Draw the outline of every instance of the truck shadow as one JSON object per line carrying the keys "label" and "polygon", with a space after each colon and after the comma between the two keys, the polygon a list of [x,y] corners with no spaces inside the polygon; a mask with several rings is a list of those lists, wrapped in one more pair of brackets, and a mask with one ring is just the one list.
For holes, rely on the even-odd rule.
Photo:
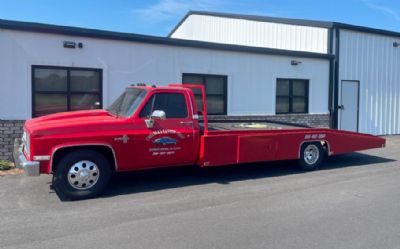
{"label": "truck shadow", "polygon": [[[286,161],[246,164],[223,167],[217,167],[201,168],[194,166],[170,168],[158,169],[128,173],[123,173],[115,174],[112,178],[110,184],[102,197],[111,197],[121,195],[155,191],[165,189],[179,188],[188,186],[208,184],[212,183],[227,184],[238,181],[281,176],[305,173],[296,167],[298,161]],[[367,167],[375,164],[379,164],[396,161],[396,160],[359,153],[352,153],[344,155],[334,156],[325,160],[320,170],[324,171],[349,167]]]}

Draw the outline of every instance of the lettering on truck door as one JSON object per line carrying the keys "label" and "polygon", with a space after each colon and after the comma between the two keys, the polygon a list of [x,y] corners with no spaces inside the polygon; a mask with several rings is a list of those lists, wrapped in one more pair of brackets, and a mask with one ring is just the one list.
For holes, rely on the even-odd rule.
{"label": "lettering on truck door", "polygon": [[[192,114],[188,111],[190,110],[187,99],[189,97],[182,93],[170,92],[159,92],[152,95],[141,111],[139,115],[143,125],[141,131],[136,136],[133,149],[134,153],[138,153],[140,157],[139,167],[149,167],[190,164],[194,162],[197,152],[194,142],[195,141]],[[155,120],[153,128],[148,128],[145,124],[145,119],[148,119],[155,110],[164,111],[166,115],[166,120]]]}

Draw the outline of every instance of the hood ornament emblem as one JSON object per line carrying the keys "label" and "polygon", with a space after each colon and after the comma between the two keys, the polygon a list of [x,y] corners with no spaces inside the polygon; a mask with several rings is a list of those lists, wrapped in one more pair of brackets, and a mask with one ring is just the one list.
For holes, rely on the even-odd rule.
{"label": "hood ornament emblem", "polygon": [[114,138],[114,141],[122,141],[125,145],[129,140],[130,138],[125,134],[121,137],[118,137]]}

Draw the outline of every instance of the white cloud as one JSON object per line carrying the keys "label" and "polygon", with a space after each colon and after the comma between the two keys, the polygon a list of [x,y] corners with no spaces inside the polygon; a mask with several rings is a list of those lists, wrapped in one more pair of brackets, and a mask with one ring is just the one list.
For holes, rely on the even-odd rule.
{"label": "white cloud", "polygon": [[362,0],[363,3],[367,5],[370,9],[377,11],[390,17],[396,19],[394,20],[400,21],[400,14],[394,10],[385,5],[377,4],[373,2],[366,0]]}
{"label": "white cloud", "polygon": [[192,10],[209,10],[217,8],[221,3],[221,1],[215,0],[194,0],[190,1],[180,0],[159,0],[158,2],[152,5],[147,6],[141,9],[136,9],[132,10],[132,13],[136,14],[143,18],[145,18],[153,22],[160,22],[183,16],[187,11]]}

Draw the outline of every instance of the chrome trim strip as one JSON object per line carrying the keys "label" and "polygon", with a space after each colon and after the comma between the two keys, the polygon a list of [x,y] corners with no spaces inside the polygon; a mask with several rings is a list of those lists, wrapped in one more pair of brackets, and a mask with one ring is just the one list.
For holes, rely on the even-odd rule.
{"label": "chrome trim strip", "polygon": [[75,144],[62,146],[56,147],[53,151],[50,162],[51,172],[53,172],[53,159],[56,152],[60,149],[72,147],[76,147],[93,146],[103,146],[108,147],[112,151],[114,159],[115,166],[115,170],[118,171],[118,167],[117,160],[114,149],[113,149],[111,145],[107,144],[95,143],[97,144]]}
{"label": "chrome trim strip", "polygon": [[[195,119],[194,117],[196,114],[194,112],[194,107],[191,99],[191,95],[189,93],[188,96],[186,97],[188,97],[191,108],[192,114],[192,118]],[[191,89],[190,91],[192,91]]]}
{"label": "chrome trim strip", "polygon": [[40,156],[35,156],[32,158],[36,161],[46,161],[50,160],[50,156],[48,155],[38,155]]}
{"label": "chrome trim strip", "polygon": [[22,149],[23,145],[21,139],[16,139],[14,143],[13,159],[16,167],[23,170],[27,176],[39,176],[40,174],[40,162],[36,161],[28,161],[23,153]]}

